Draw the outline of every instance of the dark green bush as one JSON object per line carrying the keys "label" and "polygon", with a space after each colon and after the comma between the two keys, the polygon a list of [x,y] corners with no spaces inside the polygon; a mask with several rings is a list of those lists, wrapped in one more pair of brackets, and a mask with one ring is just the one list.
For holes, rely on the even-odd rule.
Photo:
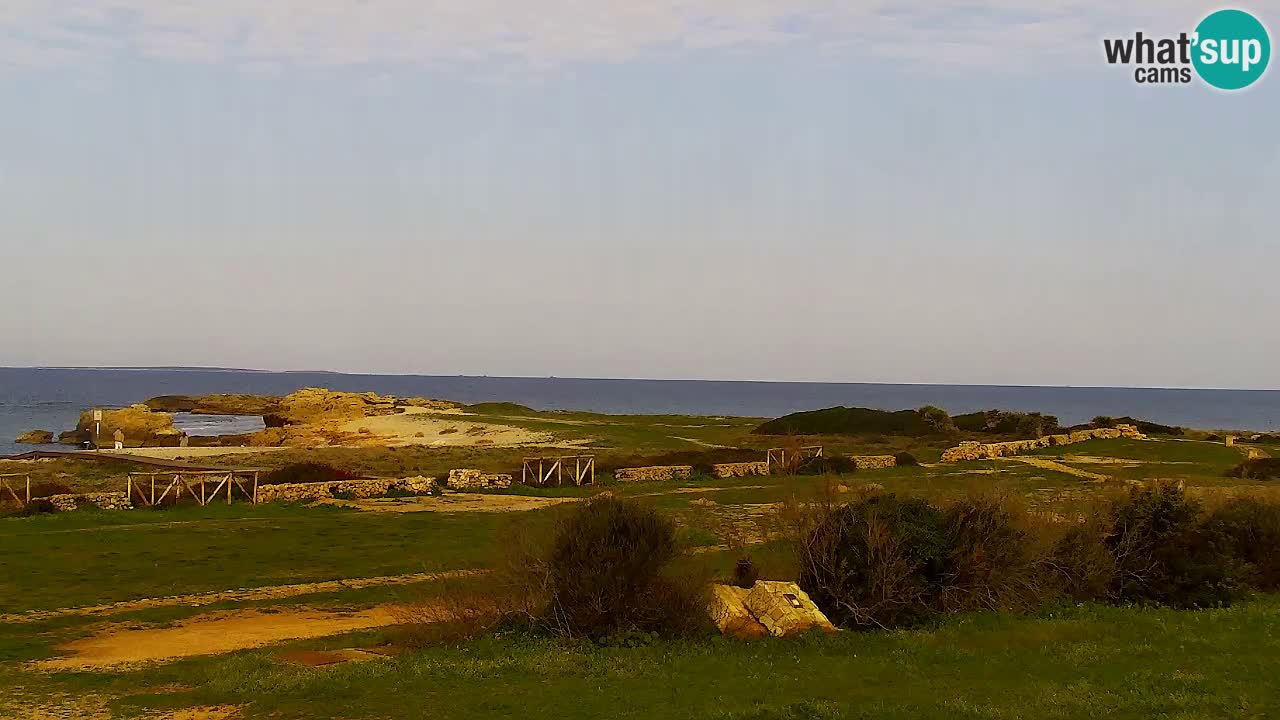
{"label": "dark green bush", "polygon": [[998,410],[996,409],[955,416],[952,421],[960,431],[975,433],[1007,435],[1031,439],[1063,431],[1056,417],[1036,412],[1028,413]]}
{"label": "dark green bush", "polygon": [[1280,458],[1255,458],[1244,461],[1227,472],[1228,476],[1245,479],[1262,480],[1280,479]]}
{"label": "dark green bush", "polygon": [[1263,502],[1253,498],[1238,498],[1230,501],[1213,512],[1205,523],[1209,536],[1224,538],[1233,556],[1248,565],[1248,583],[1259,590],[1270,591],[1280,590],[1280,504]]}
{"label": "dark green bush", "polygon": [[793,469],[792,474],[805,476],[850,474],[857,471],[856,465],[852,458],[840,456],[826,457],[821,456],[806,459]]}
{"label": "dark green bush", "polygon": [[605,496],[580,504],[565,514],[558,524],[547,561],[549,598],[548,622],[554,631],[565,636],[602,639],[630,632],[654,633],[669,637],[689,636],[706,626],[706,578],[693,578],[672,571],[670,566],[679,553],[674,523],[651,508],[633,501]]}
{"label": "dark green bush", "polygon": [[915,456],[907,452],[899,452],[894,455],[896,463],[899,467],[914,466],[919,466],[919,461]]}
{"label": "dark green bush", "polygon": [[43,498],[39,498],[32,500],[23,507],[18,514],[23,517],[30,517],[38,515],[49,514],[56,512],[56,509],[52,502]]}
{"label": "dark green bush", "polygon": [[270,471],[260,480],[261,484],[272,485],[276,484],[321,483],[359,479],[358,474],[323,463],[315,462],[304,462],[291,464]]}
{"label": "dark green bush", "polygon": [[743,556],[735,564],[733,575],[732,584],[739,587],[746,588],[752,588],[759,578],[760,573],[757,567],[750,557]]}
{"label": "dark green bush", "polygon": [[1162,435],[1181,436],[1185,434],[1185,429],[1181,427],[1164,425],[1136,419],[1128,416],[1119,417],[1099,416],[1092,420],[1089,427],[1100,428],[1113,428],[1120,424],[1134,425],[1140,433],[1151,435]]}
{"label": "dark green bush", "polygon": [[1247,569],[1232,553],[1230,542],[1220,530],[1201,523],[1202,509],[1199,503],[1187,497],[1180,486],[1165,482],[1153,487],[1134,488],[1126,499],[1116,504],[1112,512],[1112,527],[1107,543],[1116,559],[1116,574],[1111,585],[1114,598],[1122,602],[1147,603],[1187,608],[1228,606],[1239,594]]}
{"label": "dark green bush", "polygon": [[799,584],[834,623],[848,627],[894,627],[914,624],[930,616],[938,603],[947,554],[942,512],[921,499],[901,499],[892,494],[871,496],[846,505],[810,507],[800,519],[798,548]]}
{"label": "dark green bush", "polygon": [[1084,524],[1071,526],[1056,541],[1044,567],[1047,587],[1056,595],[1077,602],[1097,601],[1106,599],[1110,596],[1116,572],[1116,559],[1106,541],[1109,529],[1105,527],[1105,518],[1094,517]]}
{"label": "dark green bush", "polygon": [[768,435],[859,435],[875,433],[886,435],[920,437],[936,434],[935,428],[918,411],[906,410],[894,412],[864,408],[835,407],[819,410],[794,413],[764,423],[753,430],[753,434]]}

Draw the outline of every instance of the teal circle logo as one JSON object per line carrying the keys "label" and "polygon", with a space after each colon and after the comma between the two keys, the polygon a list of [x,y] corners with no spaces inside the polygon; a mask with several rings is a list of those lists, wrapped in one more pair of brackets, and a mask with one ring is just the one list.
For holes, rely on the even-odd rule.
{"label": "teal circle logo", "polygon": [[1216,88],[1229,91],[1246,88],[1258,80],[1265,72],[1270,58],[1270,38],[1264,25],[1250,13],[1234,9],[1225,9],[1213,13],[1204,18],[1197,27],[1192,60],[1197,73],[1208,84]]}

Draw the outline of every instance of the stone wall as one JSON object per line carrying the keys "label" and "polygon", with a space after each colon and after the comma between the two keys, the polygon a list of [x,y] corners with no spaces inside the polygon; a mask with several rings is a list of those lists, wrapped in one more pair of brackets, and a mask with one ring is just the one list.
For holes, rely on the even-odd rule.
{"label": "stone wall", "polygon": [[511,488],[512,483],[512,476],[508,474],[501,474],[485,473],[479,470],[469,469],[456,469],[450,471],[447,481],[447,488],[456,491]]}
{"label": "stone wall", "polygon": [[770,474],[770,468],[768,462],[761,461],[757,462],[748,462],[713,464],[711,468],[711,475],[716,478],[731,478],[755,476],[765,476]]}
{"label": "stone wall", "polygon": [[106,492],[104,493],[66,494],[50,496],[42,499],[50,501],[56,511],[63,512],[73,511],[85,507],[94,507],[106,510],[132,510],[133,506],[127,492]]}
{"label": "stone wall", "polygon": [[416,477],[412,478],[354,480],[323,483],[300,483],[292,484],[258,485],[258,502],[291,502],[326,499],[337,497],[350,498],[366,498],[383,497],[393,490],[398,490],[420,494],[426,494],[434,490],[438,483],[434,478]]}
{"label": "stone wall", "polygon": [[1143,439],[1143,435],[1130,425],[1119,425],[1114,428],[1100,428],[1076,431],[1071,433],[1046,436],[1037,439],[992,443],[964,442],[957,447],[946,450],[942,456],[942,462],[956,462],[970,460],[981,460],[1012,456],[1042,448],[1063,446],[1095,439],[1116,439],[1120,438]]}
{"label": "stone wall", "polygon": [[614,479],[619,482],[647,482],[666,481],[676,479],[687,479],[692,476],[693,470],[692,466],[686,465],[679,466],[656,466],[633,468],[621,468],[614,471]]}
{"label": "stone wall", "polygon": [[893,468],[897,466],[897,460],[895,456],[891,455],[865,455],[861,456],[852,456],[851,458],[857,470],[867,470]]}

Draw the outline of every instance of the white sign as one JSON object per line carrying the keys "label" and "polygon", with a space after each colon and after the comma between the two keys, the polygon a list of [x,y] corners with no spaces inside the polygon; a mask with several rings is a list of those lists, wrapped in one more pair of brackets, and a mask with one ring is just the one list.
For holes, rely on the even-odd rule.
{"label": "white sign", "polygon": [[93,418],[94,422],[101,422],[103,418],[103,411],[100,409],[95,409],[93,412]]}

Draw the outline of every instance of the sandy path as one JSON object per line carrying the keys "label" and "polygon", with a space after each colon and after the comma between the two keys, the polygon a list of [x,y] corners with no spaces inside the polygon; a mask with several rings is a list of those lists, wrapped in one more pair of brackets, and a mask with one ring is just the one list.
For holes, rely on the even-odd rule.
{"label": "sandy path", "polygon": [[424,573],[349,579],[302,584],[267,586],[256,588],[132,600],[100,605],[0,615],[0,623],[27,623],[72,616],[108,615],[160,607],[181,606],[201,606],[224,602],[240,602],[289,598],[304,595],[373,587],[403,585],[469,576],[483,571],[461,570],[435,573]]}
{"label": "sandy path", "polygon": [[554,443],[559,441],[553,435],[512,426],[483,422],[470,422],[458,417],[440,417],[425,409],[410,408],[400,414],[359,418],[343,423],[340,429],[346,433],[369,436],[389,445],[418,445],[448,447],[482,446],[489,447],[505,447]]}
{"label": "sandy path", "polygon": [[1100,482],[1113,480],[1110,476],[1074,468],[1056,461],[1043,458],[1027,457],[1012,457],[1002,459],[1020,462],[1039,468]]}
{"label": "sandy path", "polygon": [[291,640],[326,636],[396,624],[401,621],[392,607],[382,606],[354,612],[339,613],[305,609],[264,612],[256,610],[220,611],[187,620],[169,627],[109,630],[59,647],[65,656],[31,663],[36,669],[50,671],[102,669],[205,655],[215,655]]}

